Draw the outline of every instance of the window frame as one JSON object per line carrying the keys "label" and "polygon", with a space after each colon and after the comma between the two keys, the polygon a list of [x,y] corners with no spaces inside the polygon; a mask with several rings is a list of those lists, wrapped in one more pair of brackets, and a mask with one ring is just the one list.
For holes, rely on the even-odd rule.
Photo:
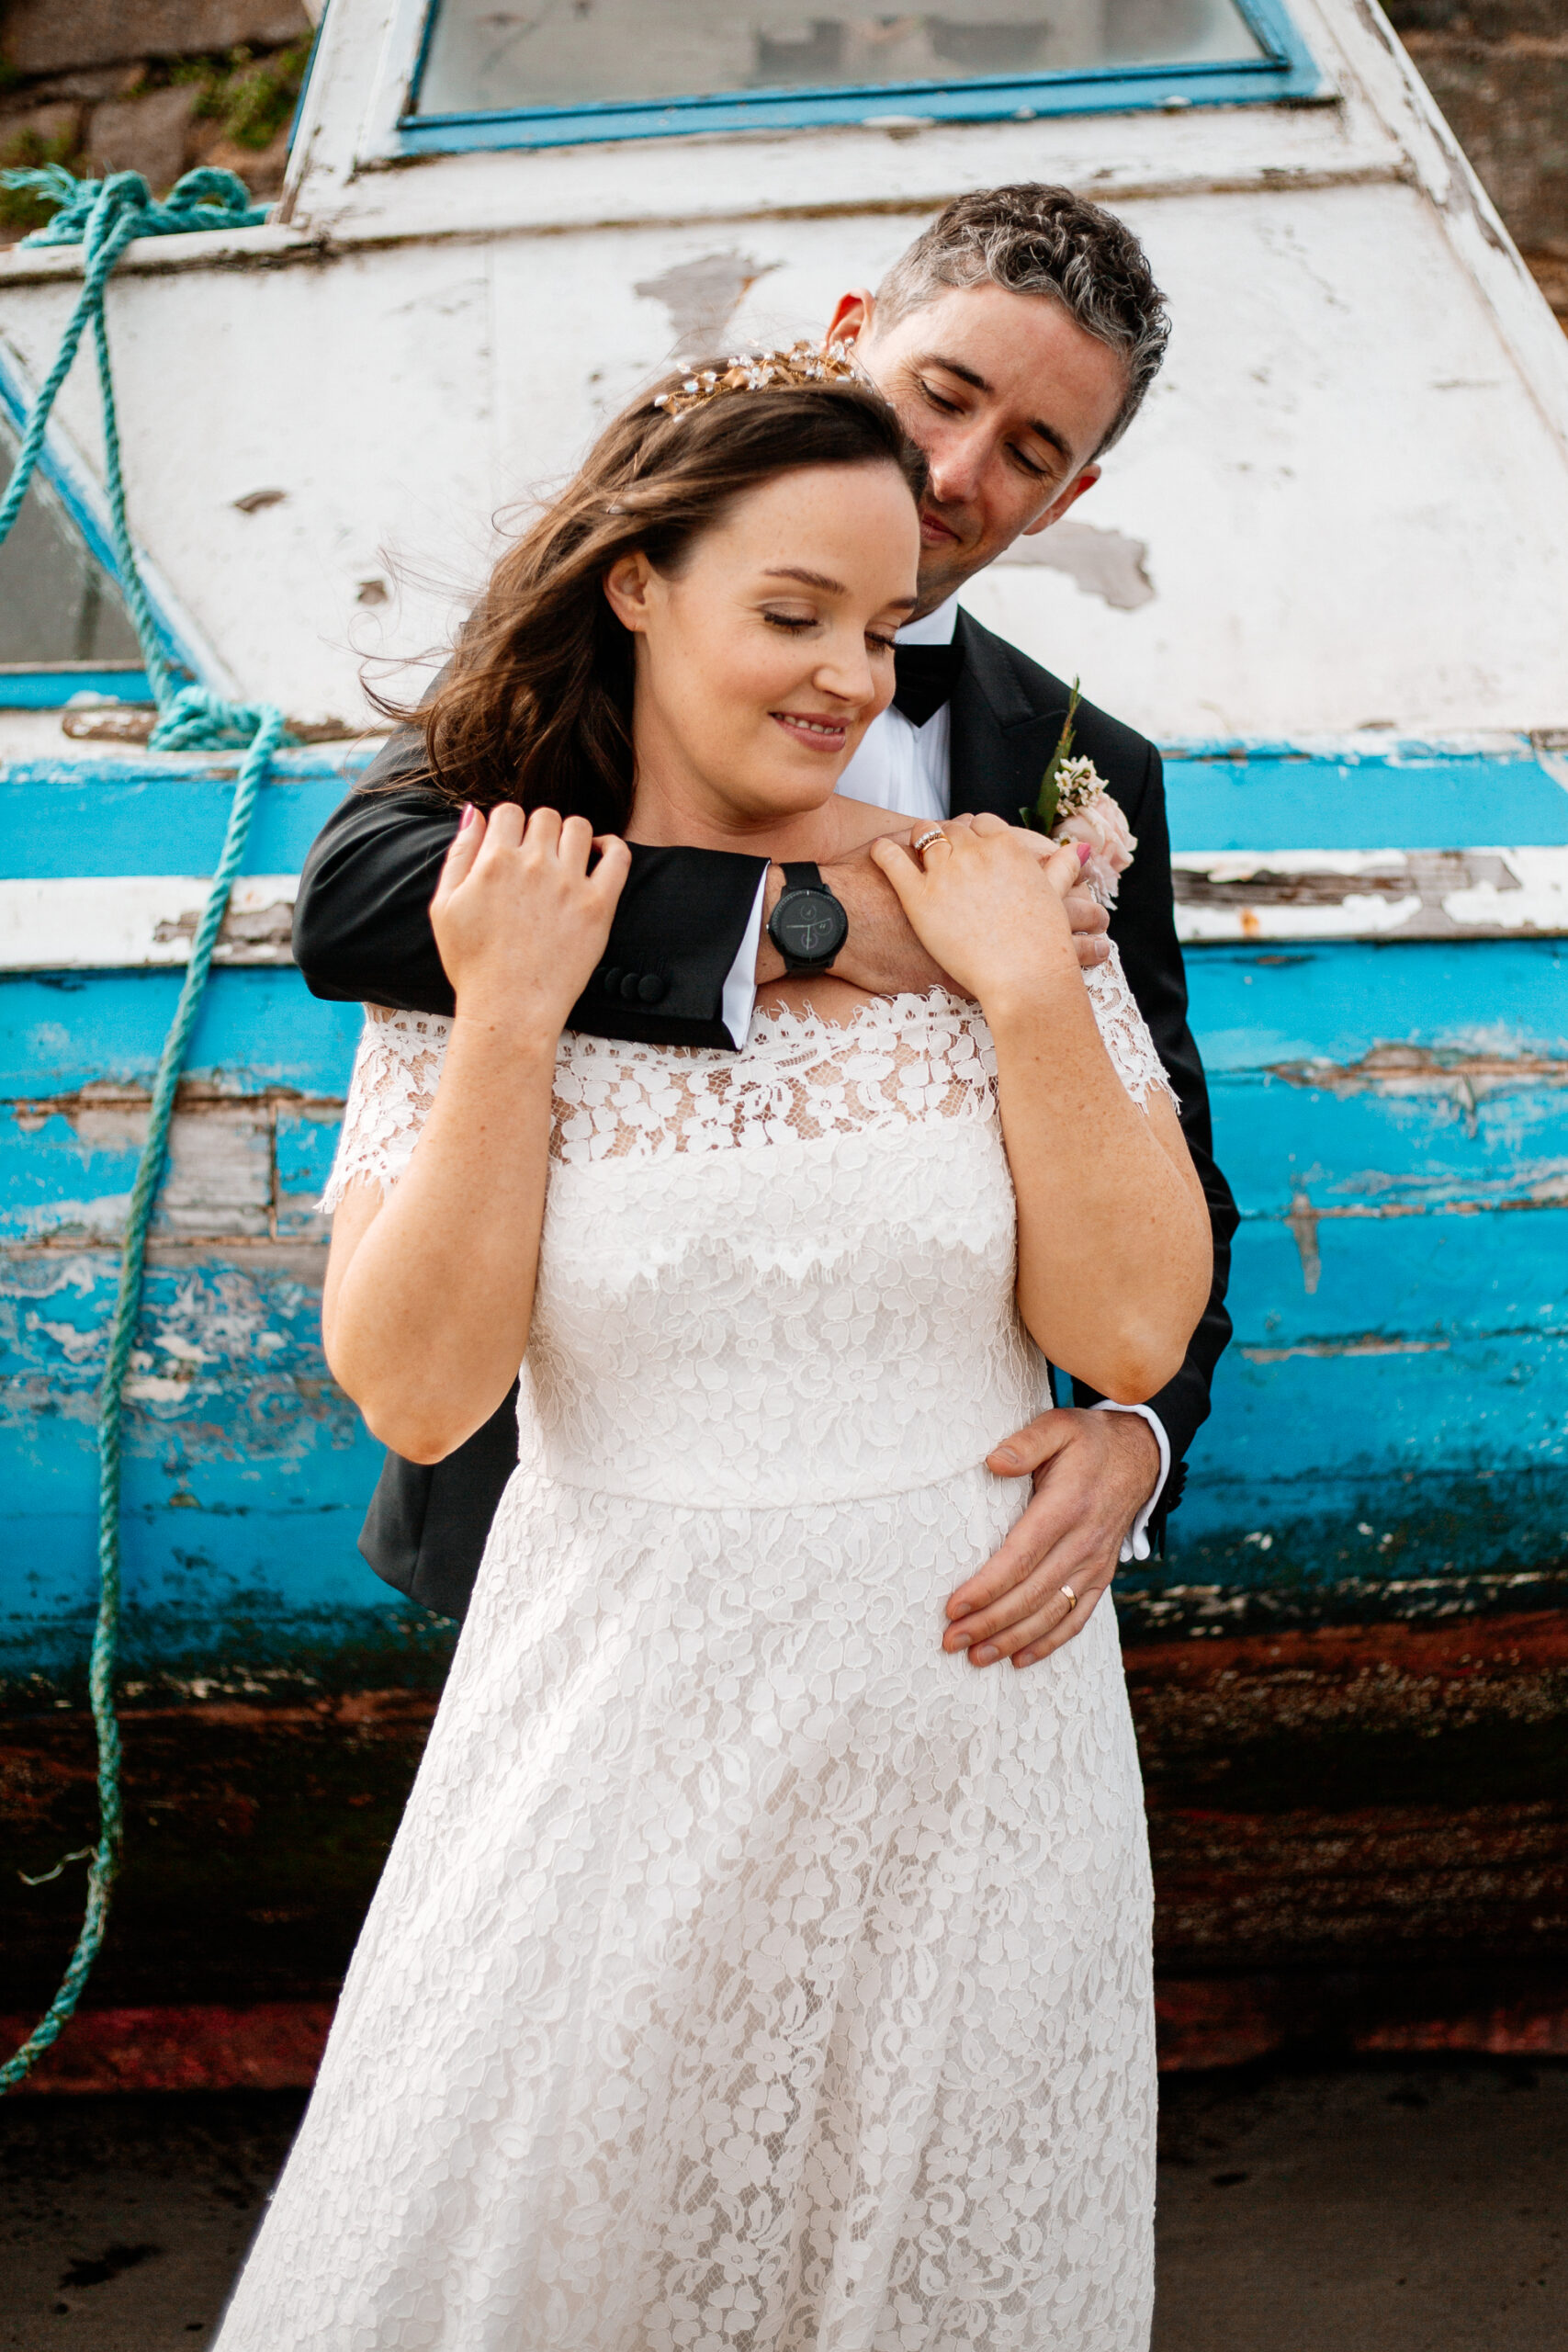
{"label": "window frame", "polygon": [[[151,705],[154,699],[151,682],[140,661],[0,664],[0,711],[59,709],[83,692],[130,704]],[[100,488],[51,423],[46,431],[34,480],[41,476],[61,503],[87,556],[123,601],[107,503]],[[175,671],[207,684],[208,669],[187,630],[179,624],[152,564],[138,548],[138,565],[163,651]],[[33,404],[34,390],[0,345],[0,414],[19,443]]]}
{"label": "window frame", "polygon": [[931,81],[894,85],[835,85],[809,91],[728,92],[655,101],[605,101],[579,107],[473,109],[422,118],[414,110],[442,0],[427,0],[390,144],[390,154],[403,157],[501,149],[532,149],[671,137],[846,126],[886,128],[945,123],[1036,119],[1060,116],[1300,101],[1325,95],[1325,80],[1283,0],[1234,0],[1265,54],[1253,62],[1099,68],[1028,76],[992,76],[953,85]]}

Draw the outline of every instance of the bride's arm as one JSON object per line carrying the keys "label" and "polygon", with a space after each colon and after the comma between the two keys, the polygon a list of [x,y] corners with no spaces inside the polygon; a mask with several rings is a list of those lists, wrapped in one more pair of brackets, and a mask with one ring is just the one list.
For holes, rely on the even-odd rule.
{"label": "bride's arm", "polygon": [[524,824],[521,809],[506,804],[465,824],[452,844],[432,907],[432,923],[457,1001],[435,1099],[404,1173],[387,1197],[364,1182],[350,1186],[335,1216],[322,1311],[328,1363],[378,1438],[411,1461],[434,1462],[450,1453],[491,1416],[514,1380],[528,1340],[544,1210],[556,1049],[565,1019],[600,957],[629,860],[623,842],[608,842],[592,876],[586,871],[592,837],[586,821],[539,809]]}
{"label": "bride's arm", "polygon": [[981,1003],[996,1046],[1001,1123],[1018,1200],[1018,1303],[1028,1329],[1050,1359],[1118,1403],[1141,1402],[1157,1392],[1179,1368],[1211,1288],[1211,1233],[1202,1196],[1171,1103],[1156,1094],[1145,1112],[1132,1098],[1105,1050],[1077,961],[1062,901],[1078,876],[1077,849],[1066,848],[1045,865],[1014,831],[1001,824],[950,829],[928,852],[925,870],[903,849],[886,842],[873,848],[928,951]]}

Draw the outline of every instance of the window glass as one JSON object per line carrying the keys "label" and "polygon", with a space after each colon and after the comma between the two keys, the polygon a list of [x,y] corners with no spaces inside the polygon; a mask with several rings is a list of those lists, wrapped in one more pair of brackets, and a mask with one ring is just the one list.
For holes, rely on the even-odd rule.
{"label": "window glass", "polygon": [[1266,53],[1234,0],[945,0],[941,13],[870,13],[863,0],[829,0],[824,14],[808,14],[794,0],[439,0],[415,107],[421,117],[521,108],[558,108],[734,93],[966,85],[993,78],[1167,65],[1259,62]]}
{"label": "window glass", "polygon": [[[89,553],[55,492],[36,471],[14,528],[0,552],[0,667],[34,669],[79,664],[141,668],[142,656],[117,588]],[[10,478],[17,444],[6,420],[0,416],[0,492]]]}

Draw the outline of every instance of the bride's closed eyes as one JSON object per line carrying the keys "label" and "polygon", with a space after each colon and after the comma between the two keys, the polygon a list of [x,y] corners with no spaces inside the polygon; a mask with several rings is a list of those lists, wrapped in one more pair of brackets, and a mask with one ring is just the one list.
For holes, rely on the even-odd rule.
{"label": "bride's closed eyes", "polygon": [[[764,609],[760,616],[769,625],[792,634],[796,634],[821,625],[816,616],[791,616]],[[891,636],[867,630],[865,641],[874,653],[890,653],[895,650],[896,639]]]}

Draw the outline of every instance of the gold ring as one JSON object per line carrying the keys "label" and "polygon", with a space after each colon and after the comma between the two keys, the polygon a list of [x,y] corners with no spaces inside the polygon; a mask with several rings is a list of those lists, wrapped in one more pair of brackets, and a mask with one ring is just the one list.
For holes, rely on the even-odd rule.
{"label": "gold ring", "polygon": [[946,838],[941,826],[932,826],[911,840],[911,850],[923,863],[925,852],[937,842]]}
{"label": "gold ring", "polygon": [[1077,1597],[1071,1585],[1066,1582],[1058,1589],[1062,1595],[1066,1598],[1069,1602],[1070,1607],[1076,1607]]}

